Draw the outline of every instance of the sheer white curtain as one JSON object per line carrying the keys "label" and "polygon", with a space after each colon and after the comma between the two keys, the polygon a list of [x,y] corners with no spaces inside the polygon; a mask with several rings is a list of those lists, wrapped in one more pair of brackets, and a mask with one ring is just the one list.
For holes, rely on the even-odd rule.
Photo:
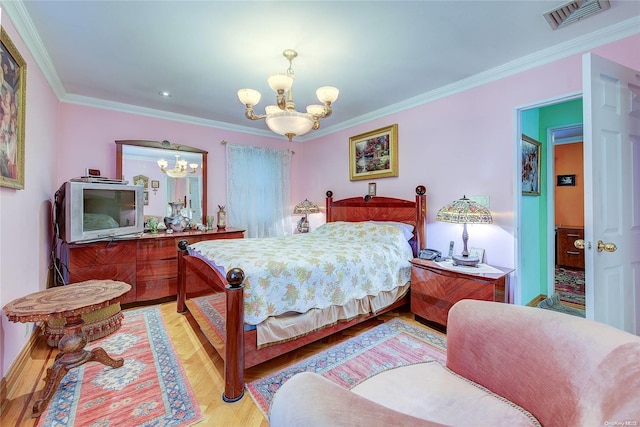
{"label": "sheer white curtain", "polygon": [[227,213],[228,223],[233,227],[246,229],[245,237],[269,237],[285,235],[290,233],[290,229],[287,225],[287,219],[290,215],[290,172],[291,152],[287,150],[279,150],[232,144],[226,144],[227,181]]}

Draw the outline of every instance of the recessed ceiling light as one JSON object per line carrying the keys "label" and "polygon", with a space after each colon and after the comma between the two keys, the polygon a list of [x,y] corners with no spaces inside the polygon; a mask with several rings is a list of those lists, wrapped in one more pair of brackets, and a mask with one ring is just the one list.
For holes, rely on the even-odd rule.
{"label": "recessed ceiling light", "polygon": [[172,97],[172,93],[168,91],[160,91],[159,94],[160,95],[164,97]]}

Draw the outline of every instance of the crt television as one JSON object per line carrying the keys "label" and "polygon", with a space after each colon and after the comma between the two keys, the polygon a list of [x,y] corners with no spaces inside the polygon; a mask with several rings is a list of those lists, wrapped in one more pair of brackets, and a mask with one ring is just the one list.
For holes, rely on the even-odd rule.
{"label": "crt television", "polygon": [[70,181],[62,185],[56,194],[55,202],[56,208],[56,221],[59,237],[68,243],[108,239],[144,232],[144,194],[142,186],[111,183],[83,182]]}

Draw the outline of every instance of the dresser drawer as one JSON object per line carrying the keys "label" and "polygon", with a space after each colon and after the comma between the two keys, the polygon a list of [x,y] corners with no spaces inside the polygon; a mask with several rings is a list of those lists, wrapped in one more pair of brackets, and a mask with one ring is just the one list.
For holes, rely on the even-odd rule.
{"label": "dresser drawer", "polygon": [[579,249],[574,246],[574,242],[579,239],[584,239],[584,230],[581,228],[566,228],[562,227],[557,229],[557,245],[556,262],[558,266],[580,269],[584,269],[584,249]]}

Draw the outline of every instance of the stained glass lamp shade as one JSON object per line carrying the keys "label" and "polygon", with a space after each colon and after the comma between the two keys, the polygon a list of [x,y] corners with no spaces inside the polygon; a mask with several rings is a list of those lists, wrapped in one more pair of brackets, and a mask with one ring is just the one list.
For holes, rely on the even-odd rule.
{"label": "stained glass lamp shade", "polygon": [[436,220],[444,222],[463,224],[463,240],[464,246],[462,254],[453,256],[453,260],[455,265],[476,266],[481,261],[476,257],[470,255],[467,249],[468,235],[467,228],[467,224],[488,224],[492,223],[492,217],[489,209],[463,196],[463,197],[440,209],[437,214]]}

